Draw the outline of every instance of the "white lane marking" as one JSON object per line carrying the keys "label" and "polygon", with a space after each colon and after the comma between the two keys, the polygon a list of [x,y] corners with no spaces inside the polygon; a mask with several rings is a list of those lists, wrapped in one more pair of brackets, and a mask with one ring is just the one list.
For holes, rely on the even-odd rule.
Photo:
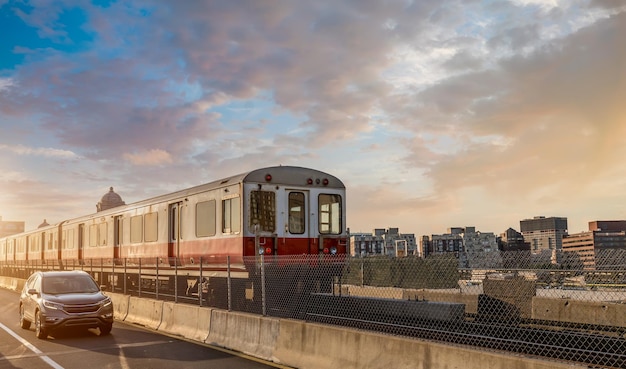
{"label": "white lane marking", "polygon": [[65,369],[63,367],[51,359],[41,351],[7,327],[4,324],[0,323],[0,327],[16,339],[21,343],[32,351],[44,361],[52,367],[56,369]]}

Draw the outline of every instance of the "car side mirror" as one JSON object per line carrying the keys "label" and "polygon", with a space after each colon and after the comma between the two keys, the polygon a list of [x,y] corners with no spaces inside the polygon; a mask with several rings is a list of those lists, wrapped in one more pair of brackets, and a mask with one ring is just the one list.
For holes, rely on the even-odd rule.
{"label": "car side mirror", "polygon": [[32,288],[30,289],[28,289],[27,293],[30,295],[37,295],[39,294],[37,290]]}
{"label": "car side mirror", "polygon": [[100,285],[100,287],[101,291],[105,291],[107,290],[107,286],[105,285]]}

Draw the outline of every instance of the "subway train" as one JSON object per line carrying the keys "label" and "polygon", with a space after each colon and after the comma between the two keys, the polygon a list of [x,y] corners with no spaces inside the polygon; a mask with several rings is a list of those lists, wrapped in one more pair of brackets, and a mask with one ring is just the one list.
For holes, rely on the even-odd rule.
{"label": "subway train", "polygon": [[[253,285],[259,273],[258,262],[264,260],[275,266],[273,275],[286,277],[304,263],[310,266],[326,258],[340,264],[348,249],[348,237],[346,229],[346,188],[339,178],[318,170],[292,166],[276,166],[254,170],[176,192],[70,219],[0,239],[0,265],[13,268],[62,269],[91,268],[103,274],[100,278],[114,289],[121,288],[121,270],[156,270],[151,278],[146,278],[140,272],[129,284],[147,290],[161,287],[161,291],[179,288],[201,294],[200,283],[205,291],[223,285],[227,278],[239,281],[241,293],[249,297],[257,287]],[[328,273],[336,273],[337,268],[331,266]],[[327,281],[333,276],[323,274]],[[271,260],[283,260],[277,264]]]}

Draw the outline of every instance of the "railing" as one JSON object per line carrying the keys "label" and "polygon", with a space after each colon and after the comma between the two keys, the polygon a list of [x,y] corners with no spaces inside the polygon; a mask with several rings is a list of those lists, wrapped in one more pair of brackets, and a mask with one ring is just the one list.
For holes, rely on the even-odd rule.
{"label": "railing", "polygon": [[458,345],[467,345],[487,350],[498,350],[589,364],[593,367],[626,367],[626,250],[600,251],[591,257],[570,252],[499,252],[432,256],[424,259],[411,256],[400,258],[376,257],[360,258],[324,255],[288,257],[260,256],[244,259],[242,264],[234,264],[227,258],[216,264],[212,258],[200,258],[192,266],[176,259],[99,259],[70,262],[38,262],[0,263],[0,274],[24,279],[35,270],[81,269],[90,272],[98,282],[113,292],[244,312],[348,326]]}

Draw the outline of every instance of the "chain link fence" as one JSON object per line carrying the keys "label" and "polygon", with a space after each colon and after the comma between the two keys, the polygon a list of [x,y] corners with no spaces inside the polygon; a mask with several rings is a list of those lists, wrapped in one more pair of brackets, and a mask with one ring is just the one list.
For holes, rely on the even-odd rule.
{"label": "chain link fence", "polygon": [[80,263],[45,263],[1,264],[2,275],[25,278],[34,270],[57,269],[81,269],[89,272],[110,291],[120,293],[277,317],[298,319],[370,330],[440,342],[583,363],[593,367],[626,368],[626,250],[603,250],[590,254],[550,251],[534,254],[527,251],[453,254],[421,258],[410,256],[401,258],[379,257],[358,258],[333,255],[282,257],[265,255],[234,261],[229,258],[219,260],[198,258],[193,265],[177,259],[87,260]]}

